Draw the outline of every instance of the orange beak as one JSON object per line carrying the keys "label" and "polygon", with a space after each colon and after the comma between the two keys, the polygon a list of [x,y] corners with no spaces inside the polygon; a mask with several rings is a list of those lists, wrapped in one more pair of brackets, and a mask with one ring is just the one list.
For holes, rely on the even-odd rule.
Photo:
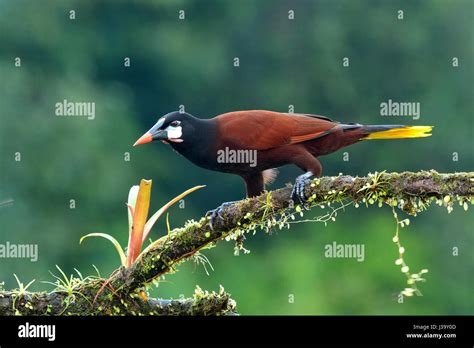
{"label": "orange beak", "polygon": [[136,141],[133,145],[135,148],[135,146],[147,143],[152,142],[153,139],[153,135],[149,132],[147,132]]}

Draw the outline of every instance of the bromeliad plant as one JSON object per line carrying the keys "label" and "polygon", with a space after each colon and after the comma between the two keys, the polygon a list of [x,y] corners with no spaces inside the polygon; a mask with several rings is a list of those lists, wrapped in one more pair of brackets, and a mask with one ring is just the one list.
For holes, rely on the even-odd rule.
{"label": "bromeliad plant", "polygon": [[147,220],[149,211],[151,192],[152,180],[148,180],[142,179],[139,185],[132,186],[129,192],[127,205],[128,209],[129,237],[127,250],[126,254],[117,240],[111,235],[104,233],[91,233],[84,236],[80,239],[80,244],[85,239],[89,237],[101,237],[106,239],[113,243],[118,254],[119,254],[122,266],[129,267],[138,259],[142,252],[142,247],[152,228],[161,216],[174,204],[187,195],[206,186],[196,186],[182,193],[171,200],[163,206]]}

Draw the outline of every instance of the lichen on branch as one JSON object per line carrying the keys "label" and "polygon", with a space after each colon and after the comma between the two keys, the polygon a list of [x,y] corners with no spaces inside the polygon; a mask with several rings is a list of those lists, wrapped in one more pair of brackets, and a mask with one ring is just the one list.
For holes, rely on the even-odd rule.
{"label": "lichen on branch", "polygon": [[[446,207],[449,213],[457,203],[465,210],[474,202],[474,172],[443,174],[432,171],[417,172],[389,173],[384,172],[371,174],[365,177],[355,177],[344,175],[317,178],[306,181],[304,193],[307,198],[305,207],[293,205],[290,186],[266,193],[261,196],[236,202],[225,206],[222,211],[222,220],[215,221],[211,230],[208,217],[188,221],[184,227],[174,229],[167,235],[150,244],[130,267],[121,266],[106,280],[99,277],[88,277],[80,281],[67,291],[59,288],[49,293],[30,293],[21,285],[20,290],[0,291],[0,315],[192,315],[223,315],[235,313],[235,303],[222,288],[218,293],[210,293],[197,289],[193,298],[184,300],[167,300],[147,299],[142,289],[168,272],[173,272],[180,263],[189,258],[196,258],[200,250],[213,246],[221,239],[234,239],[240,244],[244,233],[261,228],[267,231],[276,228],[289,227],[297,215],[303,214],[303,210],[318,206],[333,206],[338,204],[343,207],[350,203],[356,205],[388,205],[393,209],[398,208],[413,216],[433,203]],[[338,208],[333,209],[324,219],[332,219]],[[403,255],[396,230],[395,242]],[[397,225],[403,226],[403,221],[397,221]],[[402,271],[405,266],[401,258]]]}
{"label": "lichen on branch", "polygon": [[41,316],[45,315],[56,316],[144,316],[149,315],[153,316],[168,315],[206,316],[213,315],[235,315],[236,303],[222,287],[218,292],[203,291],[198,286],[191,298],[173,299],[169,300],[149,298],[145,301],[136,291],[125,295],[118,296],[112,292],[103,295],[94,301],[95,296],[100,286],[100,282],[91,281],[84,284],[73,295],[61,291],[43,292],[30,292],[20,293],[16,290],[0,292],[0,315],[4,316],[13,315],[26,315]]}
{"label": "lichen on branch", "polygon": [[[217,220],[211,230],[208,217],[204,217],[197,221],[189,221],[184,227],[175,229],[168,235],[158,240],[148,247],[138,261],[129,269],[122,268],[113,279],[112,283],[126,292],[135,289],[170,271],[182,261],[204,248],[224,238],[235,237],[259,227],[266,229],[287,227],[291,219],[302,209],[298,206],[294,206],[291,198],[291,187],[285,187],[254,198],[247,199],[225,206],[222,211],[222,220]],[[474,203],[473,172],[443,174],[433,171],[390,173],[381,172],[362,177],[355,177],[344,175],[317,178],[306,182],[305,189],[308,208],[324,204],[339,203],[350,201],[357,205],[362,204],[369,205],[374,204],[395,206],[412,215],[424,210],[433,202],[447,207],[449,212],[457,201],[465,210],[468,205]]]}

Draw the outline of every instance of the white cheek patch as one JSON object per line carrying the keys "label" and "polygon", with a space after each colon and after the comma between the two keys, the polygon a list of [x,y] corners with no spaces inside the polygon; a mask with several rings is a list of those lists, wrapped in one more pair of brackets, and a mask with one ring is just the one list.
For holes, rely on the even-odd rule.
{"label": "white cheek patch", "polygon": [[179,138],[182,136],[182,127],[180,126],[175,127],[171,126],[168,126],[165,130],[167,131],[168,139],[169,140],[175,142],[183,142],[183,140]]}

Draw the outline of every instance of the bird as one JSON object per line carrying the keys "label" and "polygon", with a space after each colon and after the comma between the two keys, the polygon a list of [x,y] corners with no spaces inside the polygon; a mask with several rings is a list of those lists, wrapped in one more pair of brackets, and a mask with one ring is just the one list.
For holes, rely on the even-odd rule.
{"label": "bird", "polygon": [[[341,123],[324,116],[308,114],[287,113],[263,110],[245,110],[224,113],[209,119],[198,118],[186,112],[176,111],[164,115],[144,134],[132,146],[158,141],[168,144],[177,152],[196,165],[209,170],[238,175],[245,181],[246,197],[257,197],[265,191],[265,185],[271,183],[277,175],[276,168],[289,164],[295,165],[305,172],[297,177],[290,197],[295,204],[304,204],[306,200],[304,189],[305,183],[313,177],[322,176],[322,166],[318,158],[360,141],[380,139],[419,138],[431,136],[432,126],[380,125],[364,125],[357,123]],[[234,202],[226,202],[212,212],[211,221],[221,216],[222,208]]]}

